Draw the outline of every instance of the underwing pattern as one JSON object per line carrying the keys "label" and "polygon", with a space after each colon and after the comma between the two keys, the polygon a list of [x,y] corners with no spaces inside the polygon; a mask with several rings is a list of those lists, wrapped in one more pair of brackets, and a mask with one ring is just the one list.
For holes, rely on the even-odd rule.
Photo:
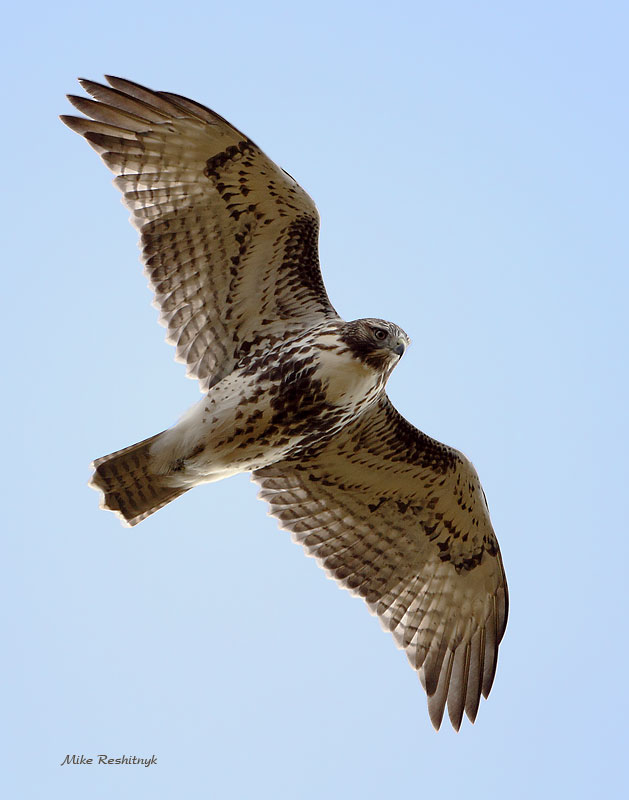
{"label": "underwing pattern", "polygon": [[322,278],[318,255],[319,216],[311,199],[290,175],[273,163],[251,140],[212,110],[182,96],[150,90],[128,80],[107,76],[108,85],[81,80],[90,97],[68,97],[84,117],[62,116],[63,122],[86,139],[112,171],[140,236],[142,259],[167,336],[189,376],[198,380],[203,397],[173,428],[95,461],[92,486],[103,493],[102,506],[117,513],[124,523],[133,526],[195,486],[249,470],[272,514],[339,585],[362,598],[404,651],[426,690],[431,721],[438,729],[446,708],[457,731],[464,713],[474,722],[482,695],[489,696],[507,618],[508,594],[502,559],[478,476],[466,456],[419,431],[397,412],[386,395],[385,383],[411,340],[399,326],[381,319],[342,320],[331,305]]}

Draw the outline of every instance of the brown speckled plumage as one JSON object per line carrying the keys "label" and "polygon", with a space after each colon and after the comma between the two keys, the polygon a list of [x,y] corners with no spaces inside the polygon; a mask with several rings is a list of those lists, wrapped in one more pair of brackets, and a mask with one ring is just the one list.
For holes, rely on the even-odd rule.
{"label": "brown speckled plumage", "polygon": [[247,137],[214,112],[177,94],[155,92],[124,79],[108,77],[109,86],[80,81],[93,99],[71,96],[70,100],[88,119],[65,115],[62,120],[91,144],[112,171],[141,237],[142,258],[169,341],[206,396],[171,429],[96,461],[92,485],[103,492],[103,504],[132,526],[199,483],[214,481],[238,472],[251,471],[273,515],[340,585],[362,598],[404,650],[426,689],[431,719],[438,729],[446,706],[456,730],[464,712],[474,721],[482,695],[489,695],[507,617],[507,585],[483,492],[474,468],[461,453],[428,437],[400,416],[387,397],[384,385],[410,340],[397,325],[377,318],[343,322],[330,303],[322,280],[318,256],[319,216],[309,196]]}

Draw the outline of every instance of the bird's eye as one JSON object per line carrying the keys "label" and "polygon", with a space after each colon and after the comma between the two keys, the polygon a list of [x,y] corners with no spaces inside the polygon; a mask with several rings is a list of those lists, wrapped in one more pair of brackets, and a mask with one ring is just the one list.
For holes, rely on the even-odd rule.
{"label": "bird's eye", "polygon": [[377,329],[374,329],[374,335],[376,339],[381,341],[387,338],[387,332],[383,329],[379,328],[375,328]]}

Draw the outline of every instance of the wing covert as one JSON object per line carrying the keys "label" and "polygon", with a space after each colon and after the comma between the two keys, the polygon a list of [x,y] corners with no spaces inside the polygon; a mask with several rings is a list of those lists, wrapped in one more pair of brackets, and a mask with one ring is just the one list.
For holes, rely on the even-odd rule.
{"label": "wing covert", "polygon": [[312,200],[287,173],[276,165],[248,138],[220,116],[198,103],[171,93],[153,91],[123,79],[107,76],[110,87],[82,79],[80,84],[94,99],[68,96],[73,105],[90,119],[62,115],[61,119],[90,143],[112,172],[141,237],[142,258],[169,341],[176,346],[176,359],[186,363],[188,376],[199,379],[202,392],[231,372],[241,353],[254,345],[262,347],[279,336],[337,316],[325,291],[318,260],[318,215]]}

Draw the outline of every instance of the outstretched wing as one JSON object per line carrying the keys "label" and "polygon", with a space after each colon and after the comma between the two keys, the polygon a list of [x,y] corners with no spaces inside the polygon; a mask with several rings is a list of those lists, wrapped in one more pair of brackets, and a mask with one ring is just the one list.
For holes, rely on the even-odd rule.
{"label": "outstretched wing", "polygon": [[79,82],[94,99],[68,96],[73,105],[90,119],[62,115],[61,120],[85,138],[117,176],[115,182],[132,214],[130,218],[141,234],[142,256],[169,341],[177,347],[176,358],[187,364],[187,375],[199,379],[202,392],[232,371],[241,354],[255,347],[264,347],[288,333],[337,316],[326,294],[318,261],[318,215],[312,200],[287,173],[272,162],[253,142],[217,114],[194,101],[166,92],[155,92],[126,80],[108,76],[109,87],[85,80]]}
{"label": "outstretched wing", "polygon": [[458,731],[464,710],[472,722],[476,717],[481,695],[488,696],[496,670],[498,647],[506,627],[508,596],[502,560],[479,479],[471,463],[457,451],[431,439],[405,420],[385,396],[323,447],[253,472],[253,479],[261,485],[260,497],[269,503],[271,513],[341,586],[362,597],[407,655],[427,691],[430,717],[436,729],[440,726],[446,702],[452,724]]}

